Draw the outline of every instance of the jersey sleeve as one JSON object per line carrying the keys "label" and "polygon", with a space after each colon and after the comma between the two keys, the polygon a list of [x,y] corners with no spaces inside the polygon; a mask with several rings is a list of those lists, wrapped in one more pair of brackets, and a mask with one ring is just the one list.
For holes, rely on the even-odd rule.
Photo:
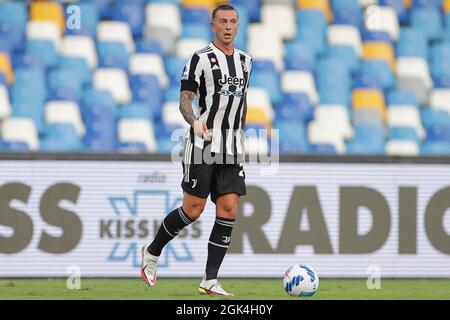
{"label": "jersey sleeve", "polygon": [[201,68],[200,58],[198,54],[193,54],[188,61],[184,68],[181,78],[181,91],[188,91],[197,92],[198,87],[200,86],[200,82]]}
{"label": "jersey sleeve", "polygon": [[247,93],[251,77],[252,65],[252,63],[253,59],[251,58],[249,59],[248,74],[248,78],[247,83],[245,89],[245,93]]}

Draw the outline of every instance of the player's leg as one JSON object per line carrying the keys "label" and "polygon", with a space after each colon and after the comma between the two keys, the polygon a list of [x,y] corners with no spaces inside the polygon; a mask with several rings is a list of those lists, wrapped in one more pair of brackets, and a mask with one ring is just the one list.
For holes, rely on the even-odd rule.
{"label": "player's leg", "polygon": [[241,196],[246,194],[245,182],[245,178],[242,167],[238,165],[225,165],[213,175],[214,179],[214,187],[211,191],[211,197],[216,206],[216,220],[210,235],[208,246],[208,255],[204,280],[200,285],[199,292],[202,293],[226,295],[231,295],[221,288],[217,280],[220,267],[230,244],[231,240],[232,230],[235,222],[240,199]]}
{"label": "player's leg", "polygon": [[142,278],[149,286],[153,286],[156,282],[156,272],[158,259],[164,247],[173,239],[187,226],[197,220],[203,211],[207,200],[187,193],[185,191],[182,205],[171,212],[166,216],[157,232],[155,237],[151,244],[142,248],[142,265],[141,274]]}

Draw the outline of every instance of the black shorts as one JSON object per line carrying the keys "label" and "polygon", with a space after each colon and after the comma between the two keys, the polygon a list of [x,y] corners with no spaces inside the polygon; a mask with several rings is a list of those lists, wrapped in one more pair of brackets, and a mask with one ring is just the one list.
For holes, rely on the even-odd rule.
{"label": "black shorts", "polygon": [[183,167],[183,179],[181,184],[182,188],[186,193],[205,199],[211,194],[211,200],[215,203],[218,197],[225,194],[235,193],[241,196],[246,195],[245,175],[243,163],[230,163],[225,161],[216,163],[212,163],[198,156],[204,154],[203,150],[189,142],[191,148],[184,148],[184,155],[182,163]]}

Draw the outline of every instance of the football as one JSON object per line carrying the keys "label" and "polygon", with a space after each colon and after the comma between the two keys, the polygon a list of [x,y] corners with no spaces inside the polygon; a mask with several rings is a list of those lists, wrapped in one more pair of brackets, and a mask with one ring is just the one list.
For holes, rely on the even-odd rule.
{"label": "football", "polygon": [[285,292],[291,296],[313,296],[317,290],[319,285],[319,279],[316,271],[310,266],[302,264],[298,264],[291,267],[286,271],[283,277],[283,281]]}

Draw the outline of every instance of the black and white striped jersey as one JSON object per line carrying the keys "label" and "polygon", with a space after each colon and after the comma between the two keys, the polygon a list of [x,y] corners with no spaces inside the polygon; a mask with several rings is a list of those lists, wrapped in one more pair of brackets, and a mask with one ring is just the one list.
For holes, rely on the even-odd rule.
{"label": "black and white striped jersey", "polygon": [[247,53],[234,48],[234,55],[227,55],[218,48],[211,42],[208,46],[192,54],[185,67],[181,79],[181,91],[186,90],[195,92],[198,100],[198,106],[195,116],[207,124],[208,129],[212,132],[212,141],[206,141],[194,134],[193,129],[189,129],[191,143],[202,149],[211,144],[211,152],[232,155],[241,155],[243,151],[241,138],[242,118],[244,107],[245,94],[247,92],[252,63],[252,57]]}

